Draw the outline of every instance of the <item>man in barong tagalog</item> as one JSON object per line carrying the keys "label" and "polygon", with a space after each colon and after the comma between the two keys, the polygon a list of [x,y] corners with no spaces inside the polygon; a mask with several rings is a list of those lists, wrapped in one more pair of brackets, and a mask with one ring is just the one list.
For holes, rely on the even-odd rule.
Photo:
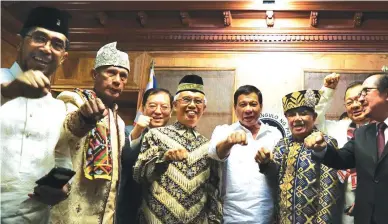
{"label": "man in barong tagalog", "polygon": [[[84,124],[83,129],[75,128],[74,123],[67,124],[75,135],[84,137],[79,141],[65,142],[56,146],[59,151],[66,151],[61,149],[69,147],[73,168],[77,173],[73,179],[71,193],[68,200],[64,201],[53,209],[52,223],[80,223],[84,224],[105,223],[113,223],[115,214],[116,198],[119,180],[120,164],[120,159],[121,151],[125,141],[125,136],[124,132],[125,124],[118,114],[118,107],[116,101],[122,92],[127,81],[130,69],[128,54],[116,49],[116,42],[107,44],[98,50],[94,68],[90,71],[94,81],[94,90],[76,89],[73,92],[67,91],[62,92],[57,98],[65,102],[68,109],[68,116],[81,117]],[[71,111],[75,111],[88,101],[93,102],[83,109],[87,111],[100,110],[101,114],[91,119],[84,119],[82,115]]]}
{"label": "man in barong tagalog", "polygon": [[[273,151],[273,153],[267,149],[261,148],[256,155],[255,159],[259,163],[260,171],[267,175],[278,177],[278,199],[276,213],[277,223],[285,224],[292,223],[330,224],[335,223],[339,215],[339,211],[336,202],[339,196],[339,192],[337,170],[328,167],[311,159],[312,151],[304,147],[304,139],[312,133],[319,132],[314,126],[317,115],[315,112],[315,105],[321,96],[318,90],[304,90],[288,94],[282,98],[284,112],[289,124],[292,135],[280,140]],[[338,146],[336,140],[328,136],[323,135],[326,140],[334,149]]]}
{"label": "man in barong tagalog", "polygon": [[206,107],[206,100],[203,88],[202,78],[196,75],[187,75],[180,81],[173,105],[176,112],[177,120],[174,124],[163,127],[150,129],[143,139],[140,153],[134,168],[134,179],[143,185],[143,198],[139,214],[139,223],[147,223],[183,224],[190,223],[221,223],[222,217],[222,205],[220,201],[218,167],[218,162],[208,158],[209,141],[195,129]]}

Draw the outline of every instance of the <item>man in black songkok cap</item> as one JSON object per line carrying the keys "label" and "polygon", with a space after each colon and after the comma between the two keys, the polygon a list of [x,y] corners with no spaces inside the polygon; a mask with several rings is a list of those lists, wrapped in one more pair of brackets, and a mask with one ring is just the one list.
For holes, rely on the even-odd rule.
{"label": "man in black songkok cap", "polygon": [[220,202],[220,196],[217,191],[219,182],[217,162],[212,160],[207,156],[208,140],[195,129],[206,107],[206,101],[204,93],[202,78],[196,75],[187,75],[180,81],[173,104],[177,119],[174,124],[163,127],[150,129],[144,136],[139,156],[133,170],[135,181],[143,184],[144,188],[143,198],[139,213],[139,223],[199,223],[221,223],[222,217],[222,206]]}
{"label": "man in black songkok cap", "polygon": [[[36,186],[35,182],[40,178],[48,173],[55,166],[71,168],[71,161],[67,152],[63,151],[57,152],[53,150],[60,139],[66,142],[75,141],[77,137],[70,135],[68,123],[83,125],[82,121],[66,117],[66,107],[63,101],[54,99],[50,93],[50,78],[67,57],[69,44],[68,37],[68,23],[69,15],[57,9],[41,7],[32,10],[18,36],[21,40],[17,47],[18,55],[17,59],[10,69],[0,69],[1,96],[0,123],[1,143],[0,147],[1,161],[1,224],[28,223],[49,223],[49,205],[54,205],[66,198],[69,191],[68,185],[58,189],[45,185]],[[93,112],[83,114],[86,119],[94,116]]]}

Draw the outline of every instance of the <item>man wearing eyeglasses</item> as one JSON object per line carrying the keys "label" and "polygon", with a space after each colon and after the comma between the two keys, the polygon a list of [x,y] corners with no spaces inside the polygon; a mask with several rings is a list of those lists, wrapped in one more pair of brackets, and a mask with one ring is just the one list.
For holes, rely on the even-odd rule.
{"label": "man wearing eyeglasses", "polygon": [[67,163],[66,156],[55,155],[54,148],[63,132],[63,124],[66,114],[66,108],[63,102],[54,99],[50,93],[50,78],[59,66],[64,62],[68,55],[68,16],[65,12],[50,8],[40,7],[31,11],[18,37],[20,41],[17,47],[17,59],[10,69],[2,68],[0,72],[1,92],[0,124],[1,130],[1,223],[48,223],[49,217],[49,205],[54,205],[66,198],[69,190],[67,184],[61,189],[57,189],[44,185],[36,186],[35,182],[46,174],[56,165],[71,168],[71,164]]}
{"label": "man wearing eyeglasses", "polygon": [[388,219],[388,207],[385,205],[388,198],[387,186],[388,188],[388,149],[387,145],[388,135],[388,74],[376,74],[367,78],[363,83],[359,99],[360,103],[364,106],[363,112],[367,118],[377,121],[375,123],[371,123],[358,128],[354,133],[354,137],[338,150],[327,144],[322,138],[322,134],[314,136],[309,136],[305,142],[306,147],[313,150],[317,160],[321,160],[325,164],[336,169],[349,169],[356,168],[357,172],[358,183],[356,191],[356,195],[354,211],[355,216],[354,220],[356,224],[374,223],[372,224],[385,223]]}
{"label": "man wearing eyeglasses", "polygon": [[[353,137],[355,129],[367,124],[370,122],[370,118],[365,117],[364,108],[362,104],[358,101],[360,93],[362,89],[362,82],[354,82],[348,85],[345,91],[344,104],[346,112],[350,120],[342,120],[338,121],[334,120],[326,120],[325,117],[326,112],[332,105],[331,101],[332,101],[335,90],[339,81],[339,74],[334,73],[325,77],[324,82],[324,86],[322,89],[322,94],[319,102],[316,107],[318,116],[317,117],[316,124],[319,130],[335,138],[338,142],[339,147],[341,147]],[[338,170],[338,176],[340,181],[343,185],[344,189],[344,196],[340,203],[343,212],[342,217],[342,224],[350,224],[354,223],[353,211],[354,211],[355,192],[357,184],[357,176],[356,169],[347,169],[345,170]]]}
{"label": "man wearing eyeglasses", "polygon": [[206,100],[203,88],[203,79],[196,75],[187,75],[180,81],[173,105],[176,112],[177,120],[174,124],[163,127],[151,129],[144,137],[139,156],[134,168],[134,180],[144,185],[143,198],[139,214],[139,223],[162,223],[166,224],[175,223],[187,224],[192,223],[222,223],[222,209],[218,192],[218,184],[219,180],[217,163],[207,157],[208,140],[195,129],[206,107]]}
{"label": "man wearing eyeglasses", "polygon": [[49,92],[50,88],[49,78],[67,57],[68,39],[68,13],[53,8],[39,7],[31,11],[20,33],[21,40],[18,46],[18,56],[17,60],[10,69],[2,69],[0,73],[1,81],[1,90],[2,104],[0,109],[1,145],[1,223],[49,223],[49,207],[57,204],[68,197],[71,185],[67,184],[60,189],[46,185],[36,185],[36,181],[48,173],[55,166],[67,168],[72,168],[68,148],[61,150],[54,150],[59,141],[66,144],[79,140],[79,136],[72,131],[81,129],[86,131],[89,126],[85,122],[101,116],[105,113],[105,106],[98,103],[98,99],[88,101],[67,117],[67,108],[63,101],[54,99]]}
{"label": "man wearing eyeglasses", "polygon": [[135,182],[133,178],[133,168],[140,152],[141,142],[145,135],[150,129],[165,126],[170,119],[172,111],[173,98],[168,90],[161,88],[151,88],[146,91],[143,96],[141,109],[142,113],[139,117],[135,125],[136,126],[130,126],[126,131],[126,143],[123,149],[122,156],[122,168],[120,186],[117,205],[117,220],[118,224],[136,223],[137,215],[140,206],[142,190],[141,189],[141,185]]}

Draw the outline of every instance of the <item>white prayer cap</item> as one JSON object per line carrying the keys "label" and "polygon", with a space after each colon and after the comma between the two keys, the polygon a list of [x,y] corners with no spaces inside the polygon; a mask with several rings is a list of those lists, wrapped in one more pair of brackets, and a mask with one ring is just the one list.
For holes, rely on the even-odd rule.
{"label": "white prayer cap", "polygon": [[129,58],[128,54],[119,50],[116,49],[117,42],[113,42],[108,44],[107,44],[100,48],[96,56],[94,69],[95,69],[102,66],[112,66],[120,67],[124,68],[128,70],[128,72],[130,71],[130,67]]}

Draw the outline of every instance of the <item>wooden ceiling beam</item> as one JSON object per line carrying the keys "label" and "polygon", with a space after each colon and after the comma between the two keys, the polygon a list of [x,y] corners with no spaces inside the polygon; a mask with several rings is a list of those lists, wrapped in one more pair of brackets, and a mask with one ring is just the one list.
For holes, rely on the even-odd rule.
{"label": "wooden ceiling beam", "polygon": [[109,4],[102,4],[102,2],[94,1],[69,1],[67,2],[36,2],[35,5],[41,5],[57,7],[64,10],[75,11],[112,11],[133,10],[137,11],[174,10],[183,11],[206,10],[220,10],[224,11],[231,10],[259,10],[264,11],[268,10],[281,11],[316,11],[320,10],[331,11],[356,11],[362,9],[366,12],[381,12],[388,11],[388,2],[378,1],[308,1],[290,2],[282,3],[282,1],[277,2],[274,4],[264,4],[260,1],[219,1],[215,2],[207,1],[136,1],[110,1]]}

